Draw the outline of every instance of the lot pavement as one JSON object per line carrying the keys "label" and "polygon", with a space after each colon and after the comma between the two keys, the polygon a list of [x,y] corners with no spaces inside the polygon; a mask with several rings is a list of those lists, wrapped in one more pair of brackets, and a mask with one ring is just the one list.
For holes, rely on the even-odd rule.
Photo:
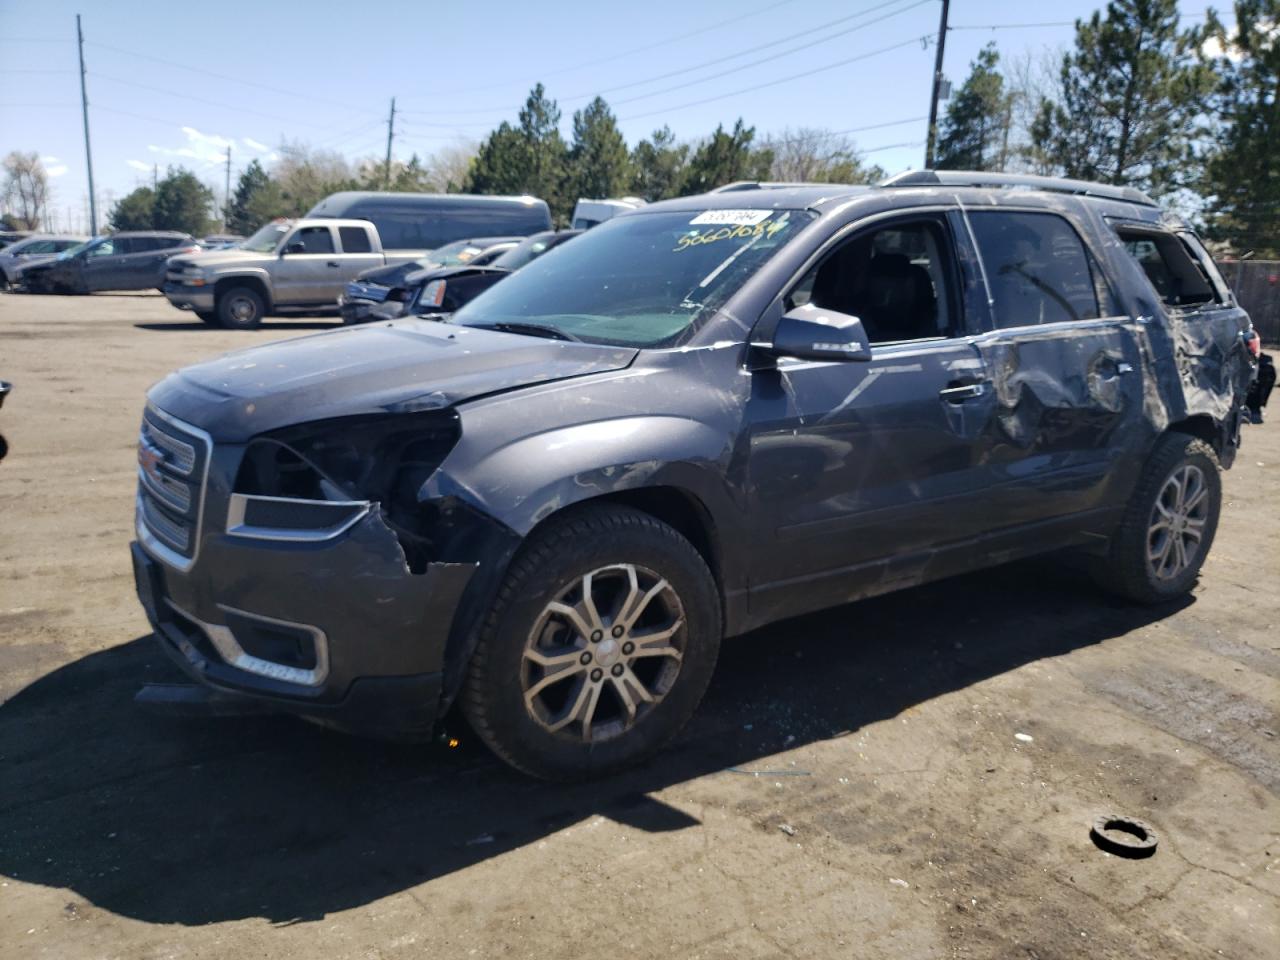
{"label": "lot pavement", "polygon": [[[459,724],[460,748],[386,745],[340,736],[288,719],[180,720],[144,715],[130,700],[139,683],[179,677],[156,648],[132,592],[129,560],[135,439],[144,388],[174,367],[217,352],[331,326],[330,320],[276,322],[250,333],[211,330],[150,296],[0,297],[0,376],[17,384],[0,417],[11,451],[0,467],[0,948],[5,958],[316,957],[579,957],[1156,958],[1277,957],[1280,941],[1280,426],[1250,427],[1237,467],[1228,474],[1220,537],[1193,598],[1162,609],[1135,609],[1102,596],[1081,576],[1053,560],[1020,564],[784,623],[727,645],[707,702],[677,746],[641,771],[605,783],[567,787],[530,782],[496,764]],[[1092,819],[1113,811],[1150,821],[1161,840],[1153,858],[1132,861],[1101,853],[1087,838]]]}

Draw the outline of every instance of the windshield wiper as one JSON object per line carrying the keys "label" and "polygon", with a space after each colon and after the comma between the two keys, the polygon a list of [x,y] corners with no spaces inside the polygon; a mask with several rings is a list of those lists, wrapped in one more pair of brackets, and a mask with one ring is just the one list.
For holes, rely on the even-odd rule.
{"label": "windshield wiper", "polygon": [[488,324],[467,324],[475,328],[495,330],[503,332],[568,341],[581,342],[579,338],[554,326],[528,322],[500,322]]}

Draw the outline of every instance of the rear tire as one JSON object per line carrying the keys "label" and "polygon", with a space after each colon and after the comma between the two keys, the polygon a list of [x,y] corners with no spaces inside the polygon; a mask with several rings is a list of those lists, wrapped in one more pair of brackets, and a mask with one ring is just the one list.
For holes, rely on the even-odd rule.
{"label": "rear tire", "polygon": [[685,726],[705,693],[717,659],[722,630],[718,589],[704,560],[686,538],[652,516],[626,507],[583,508],[533,534],[517,555],[484,622],[461,697],[462,710],[475,731],[500,758],[521,771],[548,780],[574,780],[606,775],[641,762],[656,752]]}
{"label": "rear tire", "polygon": [[1095,580],[1105,589],[1139,603],[1154,604],[1174,599],[1192,589],[1215,537],[1221,509],[1221,478],[1218,458],[1208,443],[1188,435],[1174,432],[1160,437],[1147,463],[1105,557],[1096,562],[1093,571]]}
{"label": "rear tire", "polygon": [[265,313],[265,306],[262,296],[252,288],[245,285],[228,289],[218,297],[216,309],[218,321],[225,329],[252,329],[259,326]]}

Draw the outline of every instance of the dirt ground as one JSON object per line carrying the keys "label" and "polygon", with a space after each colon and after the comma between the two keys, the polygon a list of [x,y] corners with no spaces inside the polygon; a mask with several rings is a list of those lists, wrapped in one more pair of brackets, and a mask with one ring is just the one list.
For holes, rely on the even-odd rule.
{"label": "dirt ground", "polygon": [[[1280,426],[1248,427],[1245,448],[1230,474],[1219,537],[1194,597],[1162,609],[1137,609],[1109,599],[1055,560],[1024,563],[784,623],[728,644],[704,708],[674,749],[630,776],[586,786],[546,786],[506,771],[458,726],[461,748],[384,745],[332,734],[286,718],[179,720],[143,714],[130,699],[141,682],[180,678],[151,640],[129,573],[135,438],[146,386],[193,359],[330,325],[327,320],[274,322],[253,333],[217,331],[189,321],[156,295],[52,298],[0,296],[0,376],[17,384],[0,417],[11,451],[0,467],[0,954],[7,958],[324,957],[942,958],[1229,958],[1280,957]],[[1160,832],[1155,857],[1135,861],[1104,854],[1089,842],[1090,821],[1109,811],[1144,818]]]}

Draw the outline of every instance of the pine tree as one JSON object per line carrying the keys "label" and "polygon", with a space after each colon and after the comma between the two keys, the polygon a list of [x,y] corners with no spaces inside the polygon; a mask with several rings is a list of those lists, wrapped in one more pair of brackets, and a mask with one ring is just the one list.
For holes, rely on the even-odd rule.
{"label": "pine tree", "polygon": [[547,201],[557,219],[566,220],[572,205],[564,190],[567,170],[568,148],[559,132],[560,112],[554,100],[547,99],[543,84],[536,84],[519,114],[519,126],[513,126],[505,121],[482,143],[467,176],[465,192],[493,194],[529,194]]}
{"label": "pine tree", "polygon": [[1067,176],[1138,187],[1158,195],[1174,191],[1195,178],[1192,145],[1197,134],[1197,115],[1210,73],[1191,57],[1192,35],[1179,30],[1177,0],[1109,0],[1105,16],[1096,11],[1088,21],[1077,21],[1075,50],[1063,57],[1060,100],[1043,110],[1036,126],[1044,152],[1055,158]]}
{"label": "pine tree", "polygon": [[652,202],[678,196],[689,152],[688,144],[677,144],[675,136],[669,127],[665,126],[653,132],[649,139],[640,141],[633,150],[631,156],[632,177],[630,187],[632,193]]}
{"label": "pine tree", "polygon": [[1209,115],[1216,120],[1200,191],[1211,198],[1206,217],[1209,237],[1229,243],[1238,254],[1253,250],[1258,257],[1280,258],[1280,160],[1276,159],[1280,144],[1280,0],[1235,0],[1235,28],[1228,31],[1214,15],[1206,26],[1201,49],[1213,51],[1206,56],[1218,79],[1209,102]]}
{"label": "pine tree", "polygon": [[630,175],[630,159],[625,141],[606,102],[598,96],[582,110],[575,113],[573,119],[573,142],[569,152],[570,176],[570,193],[576,198],[607,198],[622,195],[626,190]]}
{"label": "pine tree", "polygon": [[681,191],[684,195],[702,193],[734,181],[767,179],[774,155],[768,150],[752,151],[751,146],[755,132],[753,127],[745,127],[740,117],[731,132],[727,132],[719,124],[711,137],[698,146],[689,162]]}
{"label": "pine tree", "polygon": [[214,199],[213,192],[186,169],[170,167],[164,178],[159,181],[155,190],[152,227],[158,230],[174,230],[196,235],[205,233],[210,225],[209,213],[213,209]]}
{"label": "pine tree", "polygon": [[107,215],[108,225],[113,232],[139,230],[149,230],[153,228],[154,216],[155,194],[151,188],[146,186],[137,188],[119,200]]}
{"label": "pine tree", "polygon": [[265,209],[274,185],[259,161],[255,158],[240,175],[233,197],[225,212],[227,231],[247,237],[278,213]]}
{"label": "pine tree", "polygon": [[939,169],[987,171],[1004,169],[1006,165],[1012,102],[999,69],[999,56],[995,43],[985,46],[971,66],[970,74],[948,103],[947,112],[941,126],[934,166]]}

